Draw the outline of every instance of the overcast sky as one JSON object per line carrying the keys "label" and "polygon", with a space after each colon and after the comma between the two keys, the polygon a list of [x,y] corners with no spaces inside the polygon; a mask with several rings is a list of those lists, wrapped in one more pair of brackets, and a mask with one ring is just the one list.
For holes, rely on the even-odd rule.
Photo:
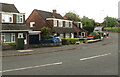
{"label": "overcast sky", "polygon": [[26,13],[26,19],[34,9],[45,10],[43,11],[48,11],[52,12],[53,9],[56,9],[57,11],[58,14],[59,12],[62,16],[66,13],[70,11],[73,12],[78,13],[76,14],[80,15],[81,19],[83,16],[86,16],[93,19],[98,22],[99,22],[103,21],[104,17],[109,16],[113,17],[118,18],[118,4],[119,0],[0,0],[0,2],[14,4],[21,13]]}

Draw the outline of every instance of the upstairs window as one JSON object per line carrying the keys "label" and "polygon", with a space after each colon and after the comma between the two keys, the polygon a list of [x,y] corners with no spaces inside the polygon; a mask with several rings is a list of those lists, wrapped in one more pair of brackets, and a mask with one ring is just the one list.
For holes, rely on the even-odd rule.
{"label": "upstairs window", "polygon": [[11,14],[2,14],[2,23],[13,23],[13,15]]}
{"label": "upstairs window", "polygon": [[63,27],[63,21],[59,20],[59,27]]}
{"label": "upstairs window", "polygon": [[57,27],[57,20],[54,20],[54,27]]}
{"label": "upstairs window", "polygon": [[35,26],[35,22],[30,22],[30,26],[31,28]]}
{"label": "upstairs window", "polygon": [[69,27],[69,22],[66,21],[65,23],[65,27]]}
{"label": "upstairs window", "polygon": [[70,24],[70,28],[74,27],[73,26],[71,21]]}
{"label": "upstairs window", "polygon": [[23,15],[17,15],[16,19],[17,17],[17,23],[23,23]]}

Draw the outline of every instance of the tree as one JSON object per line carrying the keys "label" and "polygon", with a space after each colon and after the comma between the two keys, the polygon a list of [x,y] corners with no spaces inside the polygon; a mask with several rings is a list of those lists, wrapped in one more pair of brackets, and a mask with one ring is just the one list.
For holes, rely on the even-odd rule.
{"label": "tree", "polygon": [[108,17],[105,17],[103,22],[103,26],[108,27],[114,27],[118,26],[118,22],[116,18],[110,17],[106,16]]}
{"label": "tree", "polygon": [[69,20],[76,21],[80,22],[81,20],[78,14],[77,14],[73,12],[69,12],[67,13],[66,13],[64,17],[65,17]]}
{"label": "tree", "polygon": [[47,28],[48,27],[43,27],[41,30],[41,36],[42,40],[47,39],[52,33],[51,29]]}
{"label": "tree", "polygon": [[89,17],[83,16],[82,20],[81,21],[84,27],[85,26],[95,26],[96,25],[95,20],[91,19],[87,18]]}

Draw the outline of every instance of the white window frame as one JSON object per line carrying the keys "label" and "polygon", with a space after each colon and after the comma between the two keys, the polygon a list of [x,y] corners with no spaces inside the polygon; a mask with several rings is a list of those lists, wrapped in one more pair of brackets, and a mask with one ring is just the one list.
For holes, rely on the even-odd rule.
{"label": "white window frame", "polygon": [[[2,32],[1,37],[2,42],[5,42],[5,33],[3,33]],[[4,39],[3,40],[3,38],[4,38]]]}
{"label": "white window frame", "polygon": [[70,28],[73,28],[73,24],[74,23],[70,22]]}
{"label": "white window frame", "polygon": [[[13,23],[13,14],[11,14],[3,13],[2,16],[2,23]],[[10,20],[11,17],[11,22]],[[3,20],[4,20],[4,21],[3,22]]]}
{"label": "white window frame", "polygon": [[84,37],[85,36],[85,32],[83,32],[81,32],[81,37],[83,33],[84,33]]}
{"label": "white window frame", "polygon": [[70,33],[65,33],[65,38],[70,38]]}
{"label": "white window frame", "polygon": [[[15,41],[15,33],[10,33],[11,36],[9,37],[11,38],[10,42],[6,42],[5,35],[5,33],[2,33],[1,38],[2,42],[5,43],[14,43]],[[4,36],[4,40],[3,38]],[[13,39],[14,37],[14,41]]]}
{"label": "white window frame", "polygon": [[19,23],[23,23],[23,15],[21,14],[17,14],[16,17],[16,22]]}
{"label": "white window frame", "polygon": [[59,20],[59,27],[63,27],[63,21],[61,20]]}
{"label": "white window frame", "polygon": [[[11,33],[11,42],[15,42],[15,33]],[[14,39],[14,40],[13,41],[13,39]]]}
{"label": "white window frame", "polygon": [[57,20],[53,20],[54,24],[54,27],[57,27]]}
{"label": "white window frame", "polygon": [[23,33],[18,33],[18,38],[24,38],[23,35]]}
{"label": "white window frame", "polygon": [[31,28],[34,27],[35,23],[36,22],[30,22],[30,26]]}
{"label": "white window frame", "polygon": [[69,27],[69,22],[67,21],[65,21],[65,27]]}

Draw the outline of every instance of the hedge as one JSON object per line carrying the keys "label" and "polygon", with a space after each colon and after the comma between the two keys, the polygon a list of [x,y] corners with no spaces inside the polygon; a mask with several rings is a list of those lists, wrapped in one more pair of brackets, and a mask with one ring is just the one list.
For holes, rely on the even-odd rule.
{"label": "hedge", "polygon": [[63,38],[62,41],[62,45],[67,45],[74,44],[80,40],[77,38]]}
{"label": "hedge", "polygon": [[105,32],[107,29],[107,31],[114,32],[120,32],[120,27],[108,27],[104,28]]}

